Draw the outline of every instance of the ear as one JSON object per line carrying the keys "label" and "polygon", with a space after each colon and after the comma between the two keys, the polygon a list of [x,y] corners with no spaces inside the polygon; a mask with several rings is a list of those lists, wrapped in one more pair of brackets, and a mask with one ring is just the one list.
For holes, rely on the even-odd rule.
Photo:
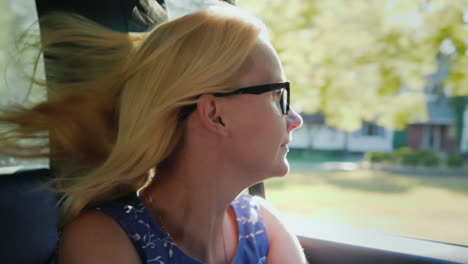
{"label": "ear", "polygon": [[223,117],[223,102],[221,99],[214,96],[210,94],[205,94],[199,97],[199,101],[197,104],[196,114],[202,126],[209,131],[216,134],[224,136],[228,134],[227,126],[224,118]]}

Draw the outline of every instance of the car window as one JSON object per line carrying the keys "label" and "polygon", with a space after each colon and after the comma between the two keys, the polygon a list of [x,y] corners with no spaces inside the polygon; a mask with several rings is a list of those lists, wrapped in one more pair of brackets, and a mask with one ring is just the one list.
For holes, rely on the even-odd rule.
{"label": "car window", "polygon": [[309,1],[243,0],[238,4],[261,17],[271,29],[271,39],[281,58],[288,78],[291,82],[291,106],[302,113],[304,125],[294,133],[288,157],[292,171],[285,178],[266,180],[266,197],[284,214],[290,227],[320,232],[321,227],[331,223],[369,228],[432,240],[468,245],[468,232],[463,227],[468,220],[468,197],[468,96],[466,66],[468,62],[467,52],[468,14],[464,12],[467,1],[416,1],[378,0],[362,2],[350,1]]}
{"label": "car window", "polygon": [[[0,8],[2,11],[2,16],[0,16],[0,70],[1,74],[0,83],[0,107],[15,104],[27,105],[44,98],[45,94],[31,86],[30,80],[33,70],[34,61],[37,59],[38,51],[32,46],[37,39],[38,29],[35,1],[19,0],[6,0],[0,2]],[[4,155],[0,155],[0,167],[22,165],[46,165],[48,161],[42,160],[30,160],[13,158]],[[42,63],[38,63],[39,67],[36,72],[36,77],[41,79],[44,74],[43,70]],[[1,128],[3,132],[5,128]]]}

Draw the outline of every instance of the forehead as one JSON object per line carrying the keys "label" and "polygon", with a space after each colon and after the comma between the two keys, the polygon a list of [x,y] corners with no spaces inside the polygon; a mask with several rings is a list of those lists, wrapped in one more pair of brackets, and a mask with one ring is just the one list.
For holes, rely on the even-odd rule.
{"label": "forehead", "polygon": [[242,76],[239,82],[239,87],[249,86],[277,82],[281,82],[285,80],[285,75],[281,63],[280,59],[277,53],[271,45],[271,44],[263,40],[259,40],[252,50],[246,63],[245,68],[245,72]]}

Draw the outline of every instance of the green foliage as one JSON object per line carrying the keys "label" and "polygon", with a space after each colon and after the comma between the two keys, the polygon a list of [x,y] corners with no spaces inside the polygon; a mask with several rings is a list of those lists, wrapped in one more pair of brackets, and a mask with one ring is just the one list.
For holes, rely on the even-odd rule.
{"label": "green foliage", "polygon": [[393,156],[391,153],[379,152],[369,152],[365,154],[365,159],[373,163],[375,163],[388,162],[393,161]]}
{"label": "green foliage", "polygon": [[416,151],[408,147],[403,147],[396,149],[393,153],[370,152],[365,155],[367,160],[374,163],[380,163],[385,162],[404,165],[407,166],[415,166],[436,167],[442,164],[442,160],[438,153],[433,151],[427,150],[422,150]]}
{"label": "green foliage", "polygon": [[408,147],[402,147],[394,151],[393,155],[396,162],[402,164],[402,165],[415,166],[419,164],[419,159],[417,153],[410,148]]}
{"label": "green foliage", "polygon": [[289,161],[298,162],[309,162],[316,163],[332,161],[344,161],[346,160],[344,156],[342,151],[327,151],[307,149],[303,150],[299,149],[291,149],[287,156]]}
{"label": "green foliage", "polygon": [[415,152],[418,162],[418,165],[421,165],[427,167],[436,167],[440,165],[441,163],[441,159],[437,154],[436,152],[427,150],[423,151]]}
{"label": "green foliage", "polygon": [[[442,50],[450,60],[451,66],[445,82],[453,94],[468,94],[468,58],[465,54],[467,47],[468,25],[463,22],[463,12],[468,4],[468,0],[447,1],[443,0],[422,1],[388,0],[351,1],[347,0],[310,1],[294,0],[282,1],[274,0],[244,0],[238,2],[240,6],[263,18],[272,31],[272,40],[282,59],[287,76],[293,83],[293,105],[299,105],[307,112],[321,111],[327,118],[328,125],[347,130],[353,130],[360,127],[362,120],[375,121],[380,125],[394,129],[402,128],[409,122],[426,119],[424,102],[419,92],[424,84],[424,78],[437,70],[435,58]],[[403,85],[412,92],[401,93],[400,89]],[[453,47],[448,47],[441,48],[442,43],[452,43]]]}
{"label": "green foliage", "polygon": [[459,153],[451,153],[453,154],[449,154],[449,155],[447,158],[447,166],[452,167],[463,167],[464,164],[464,160],[463,156]]}

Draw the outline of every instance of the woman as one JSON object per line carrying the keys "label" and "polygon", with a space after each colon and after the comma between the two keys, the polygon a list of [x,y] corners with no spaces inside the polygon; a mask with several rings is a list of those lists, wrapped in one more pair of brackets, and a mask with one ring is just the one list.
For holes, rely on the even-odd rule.
{"label": "woman", "polygon": [[258,20],[233,7],[215,7],[164,23],[148,33],[128,35],[108,31],[79,18],[52,16],[44,21],[44,47],[48,68],[48,86],[51,92],[49,101],[30,109],[12,110],[3,114],[1,121],[14,125],[15,139],[33,137],[49,129],[54,152],[43,154],[48,146],[28,149],[18,145],[9,148],[18,154],[62,158],[68,162],[59,172],[59,189],[63,194],[63,228],[58,253],[59,263],[306,263],[305,257],[296,238],[280,221],[276,212],[265,200],[238,194],[247,187],[271,177],[286,175],[289,169],[286,156],[292,131],[302,125],[301,117],[289,107],[289,86],[277,54],[265,36],[267,31]]}

